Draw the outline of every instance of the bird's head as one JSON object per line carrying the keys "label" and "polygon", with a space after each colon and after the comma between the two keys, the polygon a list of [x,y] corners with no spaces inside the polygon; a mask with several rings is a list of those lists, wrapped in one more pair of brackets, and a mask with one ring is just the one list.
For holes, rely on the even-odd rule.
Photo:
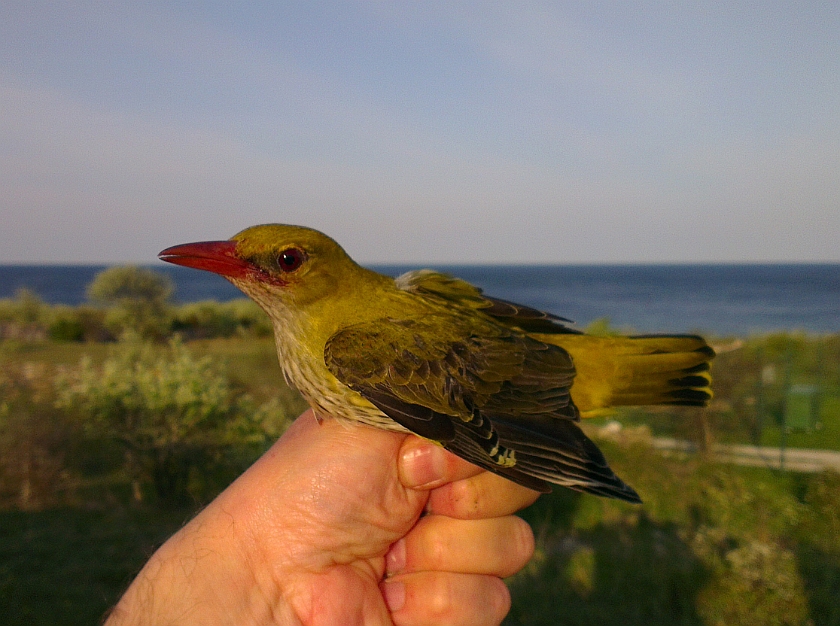
{"label": "bird's head", "polygon": [[161,260],[175,264],[216,273],[226,278],[268,310],[278,303],[300,306],[329,294],[339,292],[354,280],[354,275],[362,270],[335,241],[316,230],[297,226],[271,224],[255,226],[242,231],[229,240],[191,243],[169,247],[158,254]]}

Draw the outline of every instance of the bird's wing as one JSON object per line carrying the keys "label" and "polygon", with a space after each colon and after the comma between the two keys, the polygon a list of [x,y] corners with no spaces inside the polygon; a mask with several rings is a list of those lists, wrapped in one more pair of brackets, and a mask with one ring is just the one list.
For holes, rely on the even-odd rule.
{"label": "bird's wing", "polygon": [[435,441],[473,463],[535,490],[548,491],[548,482],[634,501],[639,497],[612,472],[599,450],[574,423],[579,415],[568,393],[575,373],[571,359],[564,350],[488,320],[463,319],[453,316],[444,323],[432,317],[405,319],[383,319],[350,327],[334,335],[325,346],[325,363],[334,375],[408,430]]}
{"label": "bird's wing", "polygon": [[580,334],[581,331],[566,326],[571,320],[534,308],[485,295],[481,289],[463,280],[432,270],[414,270],[406,273],[395,279],[397,286],[406,291],[433,297],[462,307],[480,311],[494,318],[499,322],[508,326],[514,326],[528,332],[552,334]]}

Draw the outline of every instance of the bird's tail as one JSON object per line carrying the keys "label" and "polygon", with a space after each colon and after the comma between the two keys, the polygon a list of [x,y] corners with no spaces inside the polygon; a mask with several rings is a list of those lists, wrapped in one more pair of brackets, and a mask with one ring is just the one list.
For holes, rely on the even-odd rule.
{"label": "bird's tail", "polygon": [[715,353],[701,337],[692,335],[658,335],[627,337],[600,337],[588,335],[561,334],[557,335],[539,335],[539,339],[563,347],[572,356],[577,372],[571,393],[574,402],[585,417],[601,414],[606,409],[619,406],[664,405],[705,406],[711,398],[709,363]]}

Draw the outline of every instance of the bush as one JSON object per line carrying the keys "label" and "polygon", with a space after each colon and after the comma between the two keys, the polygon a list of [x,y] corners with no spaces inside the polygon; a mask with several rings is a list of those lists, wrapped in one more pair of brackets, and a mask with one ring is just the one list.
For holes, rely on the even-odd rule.
{"label": "bush", "polygon": [[0,339],[41,340],[45,338],[46,334],[44,328],[43,318],[48,306],[38,296],[34,291],[24,288],[16,291],[15,298],[0,300]]}
{"label": "bush", "polygon": [[118,441],[125,451],[125,468],[132,481],[135,500],[143,497],[143,485],[151,485],[161,502],[176,504],[202,497],[215,488],[206,479],[206,475],[230,475],[218,468],[235,465],[240,471],[266,447],[268,440],[263,423],[273,417],[275,422],[284,422],[285,415],[275,417],[280,407],[257,408],[248,395],[236,392],[211,357],[197,358],[179,341],[173,341],[165,348],[157,348],[130,337],[116,345],[113,354],[98,368],[88,359],[83,359],[77,368],[58,379],[58,404],[76,415],[89,437]]}
{"label": "bush", "polygon": [[[711,583],[699,594],[698,609],[707,624],[754,624],[758,626],[807,626],[814,623],[809,618],[809,608],[802,578],[798,569],[796,555],[778,542],[753,540],[744,541],[736,546],[716,547],[720,553],[714,559],[713,570],[715,574]],[[698,546],[696,550],[702,554],[705,548]]]}
{"label": "bush", "polygon": [[90,300],[110,307],[105,323],[117,336],[129,329],[145,338],[160,339],[166,335],[170,324],[170,315],[169,304],[174,288],[172,281],[165,275],[155,271],[131,266],[123,266],[110,268],[99,273],[88,287],[87,292]]}
{"label": "bush", "polygon": [[48,336],[51,340],[58,341],[84,341],[84,327],[76,317],[72,316],[59,316],[48,326]]}
{"label": "bush", "polygon": [[65,416],[55,409],[51,374],[46,365],[31,363],[7,363],[0,373],[0,502],[26,510],[37,509],[59,502],[61,493],[67,486],[69,476],[65,464],[65,458],[77,439],[74,427]]}
{"label": "bush", "polygon": [[97,342],[112,341],[116,338],[114,334],[106,328],[106,311],[88,306],[69,307],[69,306],[56,305],[52,308],[47,326],[47,331],[49,338],[55,341],[92,341]]}
{"label": "bush", "polygon": [[172,325],[172,330],[190,338],[230,337],[236,335],[268,336],[273,331],[268,316],[252,301],[244,298],[227,302],[205,301],[182,305],[175,310]]}

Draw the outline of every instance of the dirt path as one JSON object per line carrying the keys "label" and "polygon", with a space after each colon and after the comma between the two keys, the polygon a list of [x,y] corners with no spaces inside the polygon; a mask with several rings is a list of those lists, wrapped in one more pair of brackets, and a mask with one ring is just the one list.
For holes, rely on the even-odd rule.
{"label": "dirt path", "polygon": [[[713,458],[719,462],[750,466],[757,466],[774,468],[779,469],[782,464],[782,456],[778,447],[764,447],[747,445],[715,444],[713,448]],[[827,469],[840,470],[840,452],[828,450],[788,448],[784,450],[784,468],[796,471],[807,472],[817,472]],[[669,438],[658,437],[652,440],[653,447],[660,450],[670,452],[695,453],[698,449],[693,443]]]}

